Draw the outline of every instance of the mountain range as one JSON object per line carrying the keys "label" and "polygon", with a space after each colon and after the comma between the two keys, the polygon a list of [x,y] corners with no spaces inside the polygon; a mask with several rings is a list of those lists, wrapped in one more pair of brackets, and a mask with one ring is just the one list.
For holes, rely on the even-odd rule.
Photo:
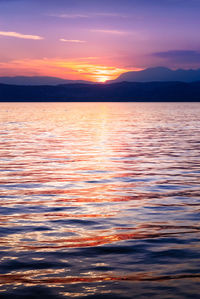
{"label": "mountain range", "polygon": [[50,85],[69,84],[73,84],[81,83],[88,84],[92,84],[93,82],[81,80],[71,80],[54,77],[44,76],[20,76],[10,77],[6,76],[8,77],[0,77],[0,83],[7,84],[18,85],[22,85],[27,86],[27,85],[31,86],[36,85]]}
{"label": "mountain range", "polygon": [[[144,70],[138,71],[132,71],[121,74],[117,79],[105,82],[108,84],[113,83],[124,82],[122,81],[131,82],[172,82],[176,81],[183,82],[191,82],[200,81],[200,69],[192,70],[184,70],[182,69],[174,70],[164,67],[156,67],[152,68],[148,68]],[[6,84],[19,85],[27,85],[31,86],[36,85],[52,85],[69,84],[95,84],[94,82],[81,80],[71,80],[54,77],[42,76],[18,76],[14,77],[0,77],[0,83]]]}
{"label": "mountain range", "polygon": [[173,70],[163,67],[159,67],[155,68],[149,68],[142,71],[128,72],[121,75],[115,80],[106,82],[106,84],[83,81],[78,81],[68,80],[52,77],[0,77],[0,101],[73,101],[157,101],[200,101],[200,70]]}

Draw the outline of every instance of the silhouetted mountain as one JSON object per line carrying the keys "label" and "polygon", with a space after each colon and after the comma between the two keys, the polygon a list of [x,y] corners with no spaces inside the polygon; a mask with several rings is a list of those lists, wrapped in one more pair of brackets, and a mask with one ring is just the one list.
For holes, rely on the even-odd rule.
{"label": "silhouetted mountain", "polygon": [[71,102],[76,101],[117,101],[170,101],[200,101],[200,82],[187,83],[179,82],[154,82],[144,83],[120,82],[122,83],[108,84],[72,84],[52,86],[21,86],[0,84],[0,101],[4,102],[9,101],[26,101],[24,102],[33,101],[67,101]]}
{"label": "silhouetted mountain", "polygon": [[130,82],[142,82],[165,81],[170,81],[170,82],[174,81],[189,82],[200,81],[200,69],[194,70],[186,70],[180,69],[176,70],[172,70],[168,68],[162,67],[156,67],[154,68],[150,68],[140,71],[133,71],[124,73],[119,76],[116,80],[109,81],[106,83],[112,83],[125,81]]}
{"label": "silhouetted mountain", "polygon": [[69,80],[55,77],[41,76],[18,76],[14,77],[0,77],[0,83],[6,84],[19,85],[50,85],[69,84],[73,84],[79,83],[92,84],[93,82],[86,81],[80,80]]}

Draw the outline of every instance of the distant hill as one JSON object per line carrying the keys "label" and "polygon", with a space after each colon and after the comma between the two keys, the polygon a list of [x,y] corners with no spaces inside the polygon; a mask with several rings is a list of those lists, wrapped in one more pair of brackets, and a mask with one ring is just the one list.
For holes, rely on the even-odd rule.
{"label": "distant hill", "polygon": [[151,101],[156,101],[160,102],[169,101],[200,101],[200,82],[185,83],[181,82],[149,82],[145,83],[129,82],[119,82],[121,83],[107,84],[69,84],[53,86],[23,86],[0,84],[0,101],[4,102],[13,101],[27,102],[31,101],[32,102],[36,101],[40,102],[61,101],[69,102],[84,101],[88,101],[92,102],[99,101],[111,102],[118,101],[133,101],[137,102],[144,101],[144,102]]}
{"label": "distant hill", "polygon": [[[106,84],[116,83],[125,81],[128,82],[178,82],[176,81],[183,82],[191,82],[200,81],[200,69],[194,70],[182,70],[184,69],[173,70],[163,67],[156,67],[154,68],[148,68],[144,70],[140,71],[133,71],[124,73],[120,75],[117,79],[108,81],[107,80]],[[0,83],[4,84],[17,85],[30,86],[49,85],[54,86],[64,84],[95,84],[94,82],[81,80],[71,80],[54,77],[42,76],[20,76],[10,77],[0,77]]]}
{"label": "distant hill", "polygon": [[200,69],[194,70],[186,70],[180,69],[176,70],[172,70],[168,68],[162,67],[157,67],[153,68],[148,68],[144,70],[140,71],[133,71],[124,73],[119,76],[116,80],[109,81],[106,83],[123,82],[121,81],[134,82],[141,82],[166,81],[170,81],[170,82],[174,81],[189,82],[200,81]]}
{"label": "distant hill", "polygon": [[31,86],[36,85],[50,85],[69,84],[84,83],[88,84],[92,84],[94,82],[79,80],[69,80],[55,77],[41,76],[17,76],[13,77],[0,77],[0,83],[6,84],[19,85],[27,85]]}

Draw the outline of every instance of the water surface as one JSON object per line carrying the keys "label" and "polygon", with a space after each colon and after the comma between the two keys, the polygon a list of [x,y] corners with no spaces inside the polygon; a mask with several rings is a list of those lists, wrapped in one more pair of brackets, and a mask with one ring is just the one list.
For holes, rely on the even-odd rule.
{"label": "water surface", "polygon": [[0,298],[7,298],[135,298],[199,298],[200,268],[200,190],[199,186],[200,178],[200,103],[0,103],[0,285]]}

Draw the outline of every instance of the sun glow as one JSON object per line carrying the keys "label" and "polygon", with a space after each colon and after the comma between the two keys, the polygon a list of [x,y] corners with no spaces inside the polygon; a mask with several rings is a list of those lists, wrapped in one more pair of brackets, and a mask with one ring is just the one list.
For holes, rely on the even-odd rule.
{"label": "sun glow", "polygon": [[[108,80],[112,80],[116,78],[121,74],[128,71],[135,70],[140,70],[138,69],[133,69],[119,68],[114,66],[110,66],[98,64],[98,60],[96,61],[90,57],[86,58],[73,59],[69,60],[65,59],[50,59],[46,58],[42,59],[33,59],[15,60],[7,62],[0,63],[0,75],[22,75],[29,76],[35,75],[42,76],[53,76],[67,79],[76,80],[85,80],[97,82],[104,82]],[[7,70],[6,74],[5,73],[5,69]]]}
{"label": "sun glow", "polygon": [[103,83],[111,79],[110,78],[109,76],[101,76],[100,78],[99,76],[98,82],[102,82]]}

